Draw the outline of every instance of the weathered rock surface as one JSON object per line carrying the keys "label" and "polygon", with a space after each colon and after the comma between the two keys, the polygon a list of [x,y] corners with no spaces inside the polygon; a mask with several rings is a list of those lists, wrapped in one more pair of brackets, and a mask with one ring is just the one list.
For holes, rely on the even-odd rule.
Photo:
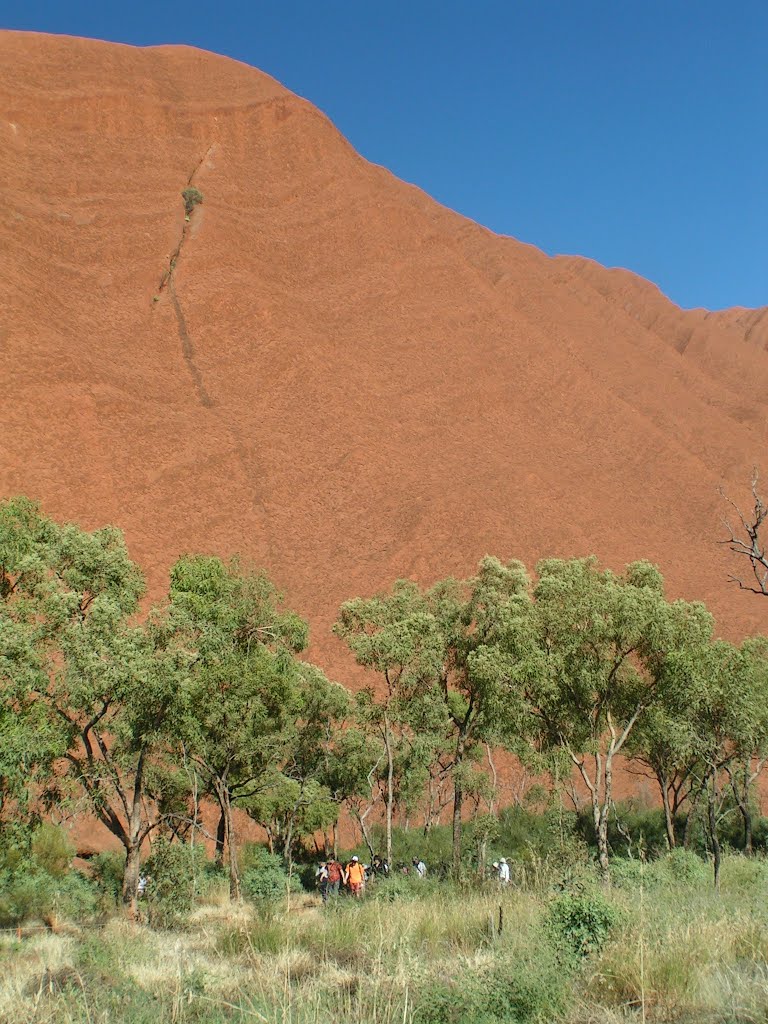
{"label": "weathered rock surface", "polygon": [[[728,636],[768,628],[768,601],[739,592],[725,579],[735,564],[721,546],[719,484],[742,498],[753,464],[767,463],[768,310],[681,311],[644,279],[576,257],[549,258],[534,248],[478,227],[361,158],[320,112],[258,71],[221,57],[178,46],[143,49],[62,37],[0,32],[0,364],[5,392],[0,450],[0,493],[38,496],[49,513],[93,527],[110,520],[124,529],[131,549],[160,595],[170,563],[183,551],[241,552],[266,566],[313,627],[313,655],[340,679],[350,679],[350,663],[328,632],[340,601],[408,575],[427,581],[448,573],[469,574],[484,552],[525,559],[593,553],[615,568],[641,556],[661,564],[672,594],[707,600]],[[205,197],[186,224],[180,192],[191,182]],[[181,240],[170,282],[161,283]]]}

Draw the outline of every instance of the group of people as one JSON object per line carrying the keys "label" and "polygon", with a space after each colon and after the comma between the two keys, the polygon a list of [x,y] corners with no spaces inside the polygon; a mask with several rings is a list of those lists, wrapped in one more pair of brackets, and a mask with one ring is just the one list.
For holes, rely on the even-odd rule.
{"label": "group of people", "polygon": [[[377,854],[373,856],[370,864],[365,864],[355,854],[345,866],[335,859],[320,862],[315,873],[319,891],[324,903],[331,897],[337,897],[343,885],[353,897],[359,899],[364,895],[366,884],[377,877],[389,877],[390,867],[387,861]],[[421,878],[425,878],[427,871],[426,865],[420,857],[414,857],[412,863],[415,874]],[[410,873],[408,866],[403,864],[401,871],[406,874]]]}
{"label": "group of people", "polygon": [[[385,878],[390,876],[390,864],[378,855],[374,855],[370,864],[363,863],[356,854],[344,865],[335,859],[320,862],[315,872],[318,888],[324,903],[331,897],[338,896],[343,887],[356,899],[361,899],[365,892],[366,885],[376,878]],[[491,868],[491,877],[503,887],[510,885],[510,866],[506,857],[501,857],[499,861],[493,861]],[[397,872],[406,875],[413,875],[422,879],[426,877],[427,867],[422,858],[414,857],[411,864],[403,863],[397,865]]]}

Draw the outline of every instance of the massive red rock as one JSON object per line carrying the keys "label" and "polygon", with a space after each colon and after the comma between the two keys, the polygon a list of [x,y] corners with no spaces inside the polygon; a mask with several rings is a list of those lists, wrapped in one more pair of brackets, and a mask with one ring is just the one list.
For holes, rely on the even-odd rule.
{"label": "massive red rock", "polygon": [[[328,632],[340,602],[409,575],[427,582],[449,573],[469,574],[484,552],[525,559],[594,553],[613,568],[643,556],[660,564],[672,594],[706,600],[727,636],[768,628],[768,601],[739,592],[726,578],[736,566],[722,546],[720,486],[742,498],[754,463],[765,465],[768,310],[682,311],[642,278],[574,257],[554,257],[479,227],[361,158],[321,112],[258,71],[228,59],[184,47],[134,48],[78,39],[0,32],[0,269],[3,400],[0,493],[38,496],[49,514],[93,527],[108,522],[121,526],[156,595],[162,593],[169,566],[182,551],[241,552],[266,567],[313,626],[313,655],[338,678],[350,679],[350,662]],[[192,184],[204,198],[185,223],[181,190]]]}

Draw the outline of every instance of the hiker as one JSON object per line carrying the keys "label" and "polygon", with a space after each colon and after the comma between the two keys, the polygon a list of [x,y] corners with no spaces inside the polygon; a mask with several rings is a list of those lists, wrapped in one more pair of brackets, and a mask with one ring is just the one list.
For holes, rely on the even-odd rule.
{"label": "hiker", "polygon": [[372,858],[371,871],[374,877],[382,876],[383,877],[388,877],[389,873],[389,865],[385,858],[384,860],[377,854]]}
{"label": "hiker", "polygon": [[425,878],[427,871],[426,864],[421,858],[413,857],[413,865],[418,875],[421,879]]}
{"label": "hiker", "polygon": [[137,893],[139,898],[143,898],[145,895],[148,883],[148,877],[142,873],[139,877],[137,885]]}
{"label": "hiker", "polygon": [[327,877],[326,894],[334,897],[338,896],[341,883],[345,878],[344,868],[336,859],[326,862]]}
{"label": "hiker", "polygon": [[499,881],[502,886],[506,886],[510,881],[510,869],[506,858],[502,857],[498,869],[498,875]]}
{"label": "hiker", "polygon": [[347,866],[346,873],[347,882],[352,896],[359,899],[363,894],[365,882],[365,872],[364,865],[360,863],[359,859],[355,854]]}
{"label": "hiker", "polygon": [[317,868],[315,874],[319,891],[323,902],[326,903],[328,898],[328,890],[329,874],[327,862],[321,862]]}

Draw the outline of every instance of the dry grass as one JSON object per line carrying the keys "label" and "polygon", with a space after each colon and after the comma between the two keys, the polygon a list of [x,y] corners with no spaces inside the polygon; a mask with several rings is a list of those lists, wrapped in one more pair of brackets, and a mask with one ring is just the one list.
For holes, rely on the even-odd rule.
{"label": "dry grass", "polygon": [[[325,908],[313,897],[299,898],[264,915],[246,907],[233,907],[220,897],[197,907],[183,931],[163,933],[114,921],[99,933],[85,933],[81,938],[46,935],[0,942],[0,1020],[5,1024],[218,1024],[233,1021],[264,1021],[275,1024],[420,1024],[416,1008],[434,989],[454,991],[494,972],[525,963],[535,985],[538,956],[546,954],[542,923],[546,899],[537,893],[462,893],[451,890],[412,900],[341,902]],[[657,884],[642,895],[631,888],[616,889],[611,897],[621,911],[621,923],[601,953],[570,974],[570,1008],[561,1020],[568,1024],[615,1024],[640,1020],[643,1008],[647,1022],[677,1021],[700,1024],[755,1024],[768,1018],[768,876],[733,859],[726,863],[722,896],[717,897],[702,880]],[[527,1021],[556,1019],[533,1009]],[[497,935],[499,903],[504,908],[504,931]],[[450,1024],[473,1024],[471,1017],[454,1017]]]}

